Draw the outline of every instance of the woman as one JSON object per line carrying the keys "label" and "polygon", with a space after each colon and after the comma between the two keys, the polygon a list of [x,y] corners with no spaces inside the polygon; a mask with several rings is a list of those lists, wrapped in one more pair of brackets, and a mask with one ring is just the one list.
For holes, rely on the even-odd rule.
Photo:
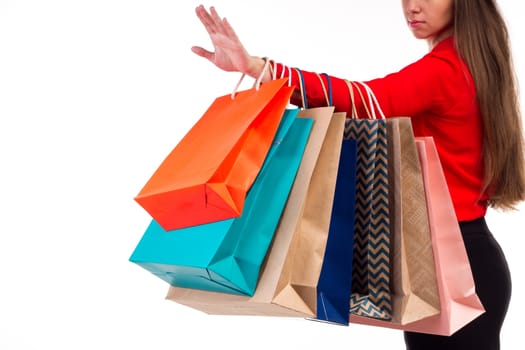
{"label": "woman", "polygon": [[[506,210],[514,207],[525,198],[525,177],[524,144],[515,78],[512,63],[507,28],[495,0],[402,0],[403,10],[408,26],[416,38],[426,40],[430,52],[420,59],[397,72],[366,82],[375,94],[386,116],[410,115],[415,136],[433,136],[439,153],[471,265],[477,293],[486,309],[485,313],[449,337],[405,332],[406,349],[461,349],[500,349],[499,335],[511,297],[511,278],[504,254],[488,228],[484,218],[489,207]],[[193,46],[192,51],[224,70],[241,72],[255,78],[263,74],[263,82],[272,79],[270,72],[263,72],[265,59],[249,55],[227,20],[220,17],[213,7],[208,11],[200,5],[195,11],[211,38],[215,52]],[[333,104],[337,111],[351,112],[348,86],[343,79],[302,71],[308,105],[312,107],[327,105],[321,81],[327,86],[332,86]],[[299,70],[290,70],[283,64],[272,62],[277,76],[290,71],[291,80],[298,93],[291,99],[294,104],[301,106]],[[356,106],[362,116],[365,112],[358,93],[354,93]]]}

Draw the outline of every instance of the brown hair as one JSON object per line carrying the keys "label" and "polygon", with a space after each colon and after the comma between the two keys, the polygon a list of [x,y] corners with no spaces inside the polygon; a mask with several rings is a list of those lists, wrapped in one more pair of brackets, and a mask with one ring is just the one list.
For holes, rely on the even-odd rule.
{"label": "brown hair", "polygon": [[468,67],[476,86],[477,96],[484,127],[484,144],[485,188],[489,197],[489,206],[499,209],[512,209],[521,201],[525,199],[525,171],[524,138],[519,104],[518,87],[512,60],[508,30],[495,0],[455,0],[454,35],[456,48]]}

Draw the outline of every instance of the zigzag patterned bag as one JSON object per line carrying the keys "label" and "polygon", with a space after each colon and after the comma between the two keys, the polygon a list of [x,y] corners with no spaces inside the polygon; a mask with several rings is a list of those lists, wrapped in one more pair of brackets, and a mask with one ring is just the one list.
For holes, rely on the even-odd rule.
{"label": "zigzag patterned bag", "polygon": [[392,311],[390,285],[390,241],[388,167],[386,121],[382,119],[375,119],[375,112],[369,113],[370,119],[358,119],[353,97],[353,82],[346,81],[348,85],[353,107],[352,118],[346,120],[344,138],[357,140],[357,160],[356,199],[352,272],[352,291],[350,301],[350,313],[357,315],[383,319],[391,319]]}
{"label": "zigzag patterned bag", "polygon": [[[391,281],[392,322],[399,324],[408,324],[440,313],[440,306],[429,221],[422,171],[419,161],[415,138],[409,117],[396,117],[386,119],[387,128],[389,195],[391,247]],[[384,117],[382,110],[372,90],[366,84],[361,83],[365,90],[369,100],[371,111],[377,109],[378,113]],[[360,316],[351,315],[351,322],[356,322]]]}

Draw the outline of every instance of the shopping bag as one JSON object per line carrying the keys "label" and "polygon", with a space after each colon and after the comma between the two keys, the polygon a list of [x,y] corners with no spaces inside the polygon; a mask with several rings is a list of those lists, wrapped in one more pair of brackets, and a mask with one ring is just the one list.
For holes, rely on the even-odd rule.
{"label": "shopping bag", "polygon": [[416,321],[440,313],[439,294],[437,284],[425,192],[424,188],[422,171],[410,118],[406,117],[387,118],[387,129],[389,153],[390,216],[392,248],[391,253],[392,268],[391,273],[391,291],[393,307],[392,321],[404,324]]}
{"label": "shopping bag", "polygon": [[327,246],[324,256],[322,268],[317,287],[317,311],[315,320],[345,325],[349,324],[348,309],[351,294],[352,268],[354,238],[356,183],[357,141],[353,139],[344,139],[342,143],[337,179],[330,224]]}
{"label": "shopping bag", "polygon": [[[338,264],[351,259],[352,245],[348,243],[348,236],[338,237],[338,233],[334,231],[333,222],[334,210],[340,215],[341,209],[333,206],[336,193],[336,185],[341,168],[340,162],[342,149],[342,140],[344,129],[345,113],[335,113],[332,117],[328,131],[308,187],[307,195],[303,205],[302,212],[295,226],[295,230],[278,283],[276,292],[273,298],[273,302],[282,306],[301,311],[315,318],[327,319],[335,310],[339,313],[345,313],[347,322],[348,311],[349,293],[344,293],[350,283],[351,275],[351,266]],[[332,269],[332,274],[327,274],[327,262]],[[328,304],[323,311],[320,307],[323,302]],[[343,294],[342,303],[338,303],[340,294]],[[338,227],[343,234],[349,231]],[[345,162],[345,169],[353,165]],[[336,272],[343,271],[343,276]]]}
{"label": "shopping bag", "polygon": [[[385,119],[378,119],[373,115],[368,119],[358,119],[354,108],[351,118],[347,119],[345,127],[345,139],[353,139],[357,141],[356,188],[356,200],[354,233],[352,287],[350,303],[350,313],[384,319],[390,319],[392,312],[390,289],[390,244],[389,209],[388,168],[386,124]],[[352,100],[353,92],[352,82],[346,81],[349,89]]]}
{"label": "shopping bag", "polygon": [[[323,259],[323,254],[328,228],[338,166],[345,115],[341,113],[333,113],[333,106],[300,110],[299,116],[307,116],[315,120],[299,170],[271,246],[261,269],[260,278],[253,296],[249,297],[204,291],[170,286],[166,299],[211,314],[276,316],[299,317],[315,317],[317,305],[315,291],[312,287],[317,285],[317,279]],[[306,229],[309,233],[301,234]]]}
{"label": "shopping bag", "polygon": [[172,285],[237,294],[252,295],[256,286],[261,265],[267,253],[300,164],[312,125],[314,120],[306,118],[296,118],[298,111],[287,109],[268,156],[247,196],[244,210],[240,217],[165,232],[157,222],[153,220],[131,256],[130,260],[161,278]]}
{"label": "shopping bag", "polygon": [[407,324],[402,324],[352,315],[349,322],[423,333],[450,336],[485,312],[484,308],[475,291],[475,286],[467,254],[446,181],[435,145],[432,137],[416,137],[416,142],[423,175],[427,204],[435,267],[438,285],[441,313]]}
{"label": "shopping bag", "polygon": [[286,85],[287,78],[276,80],[239,92],[218,97],[163,161],[134,199],[141,205],[164,230],[170,230],[238,217],[242,212],[246,195],[258,174],[270,147],[284,110],[288,104],[293,88]]}
{"label": "shopping bag", "polygon": [[[334,113],[331,124],[308,188],[308,194],[304,204],[302,216],[296,228],[279,281],[276,294],[273,301],[280,305],[302,311],[315,316],[311,319],[330,322],[348,324],[348,308],[350,295],[351,267],[353,244],[353,212],[355,196],[355,156],[347,149],[356,143],[351,140],[343,143],[344,121],[347,113]],[[301,70],[296,68],[301,80],[300,89],[303,106],[308,106],[306,90]],[[319,78],[324,90],[327,106],[331,103],[321,78]]]}
{"label": "shopping bag", "polygon": [[[324,229],[311,238],[303,240],[304,247],[315,238],[326,240],[326,248],[321,261],[320,272],[310,276],[317,276],[307,285],[317,285],[311,296],[317,295],[315,309],[315,316],[306,318],[311,320],[348,325],[348,308],[351,290],[353,239],[353,232],[355,209],[355,187],[357,142],[351,139],[345,140],[338,136],[337,140],[341,149],[338,162],[332,162],[338,167],[334,195],[325,199],[331,201],[331,205],[324,205],[321,201],[317,206],[311,205],[313,219],[324,216],[318,207],[331,208],[329,223]],[[320,83],[328,106],[332,106],[332,91],[330,78],[327,74],[323,73],[329,85],[326,87],[321,75],[317,74]],[[302,70],[295,68],[299,76],[299,83],[301,95],[302,106],[308,106],[307,95]],[[302,271],[299,264],[294,264],[295,270]],[[304,222],[310,214],[306,213],[302,216]],[[308,250],[301,249],[307,257]],[[296,290],[300,291],[297,287],[301,283],[296,283]],[[321,198],[321,193],[315,197]],[[322,231],[327,234],[321,235]],[[308,259],[303,257],[304,262]],[[302,282],[303,288],[306,283]]]}
{"label": "shopping bag", "polygon": [[[440,313],[439,298],[436,278],[428,216],[422,173],[415,142],[410,117],[389,117],[387,122],[388,163],[390,224],[391,232],[391,292],[393,309],[392,314],[393,321],[404,324]],[[383,116],[384,114],[372,90],[364,82],[358,82],[362,88],[357,90],[361,95],[368,113],[375,112]]]}

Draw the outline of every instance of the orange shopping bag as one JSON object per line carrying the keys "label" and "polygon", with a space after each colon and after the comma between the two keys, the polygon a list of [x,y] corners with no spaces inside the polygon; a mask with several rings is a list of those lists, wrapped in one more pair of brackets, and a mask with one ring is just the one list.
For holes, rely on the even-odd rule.
{"label": "orange shopping bag", "polygon": [[293,90],[287,83],[287,77],[259,85],[257,81],[253,88],[219,97],[212,103],[202,116],[165,159],[144,186],[135,199],[164,230],[172,230],[237,217],[241,214],[247,192],[255,180],[270,147]]}

